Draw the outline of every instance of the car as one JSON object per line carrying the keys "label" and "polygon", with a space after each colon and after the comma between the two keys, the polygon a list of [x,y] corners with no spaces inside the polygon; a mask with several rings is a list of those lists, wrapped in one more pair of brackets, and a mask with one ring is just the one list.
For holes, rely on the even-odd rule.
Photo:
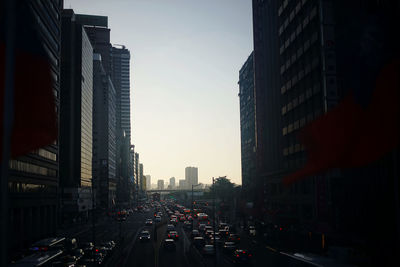
{"label": "car", "polygon": [[89,251],[93,250],[94,245],[93,244],[92,242],[87,242],[83,243],[81,247],[83,250],[84,251]]}
{"label": "car", "polygon": [[156,216],[155,218],[155,222],[161,222],[161,217],[160,216]]}
{"label": "car", "polygon": [[80,260],[85,254],[83,250],[84,249],[76,249],[72,251],[71,250],[71,255],[76,257],[77,260]]}
{"label": "car", "polygon": [[145,223],[146,226],[152,226],[153,224],[153,223],[152,219],[147,219]]}
{"label": "car", "polygon": [[[223,242],[222,241],[221,237],[217,234],[216,233],[215,238],[216,244],[219,245]],[[208,238],[211,244],[214,244],[214,235],[210,235],[209,237],[208,235]]]}
{"label": "car", "polygon": [[171,238],[175,240],[179,239],[179,235],[178,235],[177,231],[171,231],[167,234],[168,238]]}
{"label": "car", "polygon": [[213,230],[209,230],[209,229],[205,231],[205,234],[206,236],[214,234],[214,231]]}
{"label": "car", "polygon": [[167,232],[172,231],[176,230],[175,229],[175,226],[172,224],[168,224],[167,227]]}
{"label": "car", "polygon": [[193,243],[194,245],[197,249],[201,249],[205,246],[206,242],[205,242],[204,238],[199,236],[200,237],[194,237]]}
{"label": "car", "polygon": [[255,236],[256,234],[256,230],[254,225],[250,225],[249,228],[249,235],[251,236]]}
{"label": "car", "polygon": [[193,238],[199,236],[200,236],[200,232],[196,229],[194,229],[193,231],[192,229],[191,237]]}
{"label": "car", "polygon": [[226,229],[221,229],[217,232],[219,232],[220,236],[225,237],[229,236],[229,231]]}
{"label": "car", "polygon": [[186,220],[185,216],[183,215],[182,214],[179,218],[179,222],[180,220],[181,222]]}
{"label": "car", "polygon": [[144,230],[140,233],[139,237],[140,241],[145,242],[145,241],[149,241],[150,239],[150,235],[149,231]]}
{"label": "car", "polygon": [[102,246],[105,250],[109,251],[112,251],[114,248],[114,246],[109,242],[104,242],[102,243],[101,244],[101,248]]}
{"label": "car", "polygon": [[209,229],[210,230],[213,231],[213,227],[209,225],[206,225],[205,228],[206,233]]}
{"label": "car", "polygon": [[215,254],[215,250],[214,245],[208,244],[204,246],[202,250],[202,253],[205,255],[214,256]]}
{"label": "car", "polygon": [[63,256],[56,261],[52,263],[52,266],[75,266],[75,263],[76,265],[78,259],[74,256],[67,255]]}
{"label": "car", "polygon": [[224,229],[229,225],[226,223],[223,222],[219,223],[219,229]]}
{"label": "car", "polygon": [[165,238],[163,246],[165,250],[170,251],[175,251],[176,249],[176,245],[174,239],[168,239],[170,238],[166,239]]}
{"label": "car", "polygon": [[226,241],[223,246],[223,248],[224,252],[228,253],[232,252],[236,249],[236,245],[235,243],[230,241]]}
{"label": "car", "polygon": [[189,221],[185,221],[183,226],[185,229],[189,229],[189,231],[192,227],[192,223]]}
{"label": "car", "polygon": [[198,228],[200,232],[206,231],[205,230],[206,225],[204,224],[199,224],[199,227]]}
{"label": "car", "polygon": [[233,259],[232,259],[235,264],[247,264],[251,261],[252,257],[252,254],[247,250],[240,249],[236,249],[233,254]]}
{"label": "car", "polygon": [[240,243],[240,236],[236,234],[230,234],[228,237],[227,241],[231,241],[236,243]]}

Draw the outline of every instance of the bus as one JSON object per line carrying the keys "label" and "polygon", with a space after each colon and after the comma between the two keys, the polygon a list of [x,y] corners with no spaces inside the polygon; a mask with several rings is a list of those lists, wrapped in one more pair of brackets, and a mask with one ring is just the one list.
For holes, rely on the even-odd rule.
{"label": "bus", "polygon": [[[29,250],[35,252],[47,251],[56,249],[60,249],[62,250],[66,248],[67,239],[63,237],[58,237],[56,238],[48,238],[40,240],[32,244]],[[71,242],[76,244],[76,240],[72,238]]]}
{"label": "bus", "polygon": [[20,260],[16,262],[11,264],[10,267],[53,267],[56,262],[59,261],[63,253],[63,251],[59,249],[54,249],[56,250],[45,251],[39,252],[23,258]]}

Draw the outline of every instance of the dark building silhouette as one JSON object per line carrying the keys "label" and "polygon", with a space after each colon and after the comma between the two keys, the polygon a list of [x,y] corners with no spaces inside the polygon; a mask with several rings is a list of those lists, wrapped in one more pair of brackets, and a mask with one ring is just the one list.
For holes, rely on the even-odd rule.
{"label": "dark building silhouette", "polygon": [[121,183],[121,193],[125,196],[129,196],[127,200],[124,196],[124,202],[128,202],[134,186],[134,178],[132,161],[133,161],[131,153],[126,154],[129,149],[130,151],[131,139],[130,103],[130,52],[124,45],[111,47],[112,67],[112,79],[116,92],[116,140],[117,146],[123,154],[121,154],[121,164],[117,168],[117,175],[119,183]]}
{"label": "dark building silhouette", "polygon": [[255,192],[256,167],[255,148],[256,141],[255,136],[255,113],[254,90],[254,68],[253,53],[251,53],[239,72],[239,83],[240,117],[241,145],[241,154],[242,186],[246,196],[250,199],[247,200],[253,200],[250,193]]}
{"label": "dark building silhouette", "polygon": [[[396,17],[399,13],[399,5],[393,1],[320,1],[316,0],[300,1],[273,1],[253,0],[255,114],[257,178],[255,182],[256,189],[256,203],[258,219],[266,225],[262,231],[268,231],[268,225],[280,225],[283,229],[279,235],[269,235],[280,245],[322,251],[321,239],[325,236],[326,248],[333,245],[352,247],[354,254],[345,256],[360,264],[368,262],[374,265],[388,266],[398,248],[399,232],[398,150],[365,167],[333,170],[310,177],[286,187],[282,186],[282,178],[303,166],[308,155],[296,136],[302,128],[335,106],[352,88],[357,94],[368,89],[369,85],[374,82],[368,73],[384,60],[397,55],[398,44],[393,34]],[[365,106],[368,98],[358,99]]]}
{"label": "dark building silhouette", "polygon": [[[9,161],[9,206],[8,241],[10,252],[15,252],[17,249],[28,246],[33,241],[51,235],[55,233],[58,221],[57,217],[58,213],[59,155],[59,149],[58,142],[32,152],[26,155]],[[26,21],[19,17],[24,12],[29,12],[32,16],[32,21],[50,61],[53,80],[53,85],[58,115],[59,115],[60,85],[61,23],[61,12],[63,1],[51,1],[39,3],[38,1],[25,1],[29,4],[23,7],[18,6],[16,14],[17,19],[21,21]],[[20,1],[19,4],[26,5]],[[22,33],[16,32],[17,35]]]}
{"label": "dark building silhouette", "polygon": [[93,48],[82,25],[76,22],[73,10],[68,9],[62,11],[62,46],[61,83],[60,126],[60,186],[62,195],[61,208],[64,219],[63,221],[77,219],[88,219],[88,213],[92,208],[92,133],[93,89]]}
{"label": "dark building silhouette", "polygon": [[115,116],[116,102],[116,93],[112,82],[109,75],[107,75],[103,67],[100,54],[94,53],[93,64],[93,176],[97,192],[97,204],[100,209],[111,209],[116,200],[116,186],[117,182],[116,177],[116,120]]}

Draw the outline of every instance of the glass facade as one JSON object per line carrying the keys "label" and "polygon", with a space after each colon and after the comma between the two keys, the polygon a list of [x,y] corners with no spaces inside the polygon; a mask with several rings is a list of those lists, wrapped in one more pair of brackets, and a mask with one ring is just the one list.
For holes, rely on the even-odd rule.
{"label": "glass facade", "polygon": [[93,83],[92,77],[93,73],[93,49],[87,36],[84,30],[82,28],[82,48],[81,71],[82,76],[81,83],[81,162],[80,167],[81,171],[81,186],[91,186],[92,174],[92,129]]}

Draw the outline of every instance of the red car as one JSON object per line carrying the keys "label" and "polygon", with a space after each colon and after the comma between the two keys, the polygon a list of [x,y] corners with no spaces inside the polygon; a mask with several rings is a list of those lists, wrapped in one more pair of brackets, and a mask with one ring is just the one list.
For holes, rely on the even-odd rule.
{"label": "red car", "polygon": [[167,236],[168,236],[169,239],[175,239],[173,240],[179,239],[179,236],[177,232],[175,231],[170,231]]}

